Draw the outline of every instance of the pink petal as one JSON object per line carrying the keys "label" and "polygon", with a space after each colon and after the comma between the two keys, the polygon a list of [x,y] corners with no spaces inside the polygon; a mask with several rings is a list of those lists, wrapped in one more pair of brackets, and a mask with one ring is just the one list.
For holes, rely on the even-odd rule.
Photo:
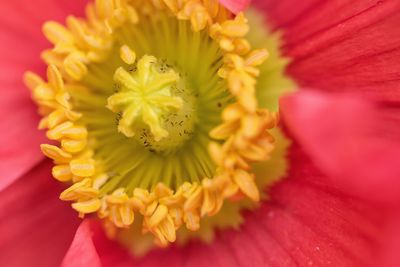
{"label": "pink petal", "polygon": [[116,242],[108,239],[104,234],[103,228],[99,225],[92,224],[92,231],[94,232],[93,241],[100,257],[102,266],[107,267],[119,266],[122,267],[138,266],[149,267],[157,267],[164,263],[167,266],[183,266],[182,250],[174,246],[167,249],[157,249],[152,251],[142,259],[136,259],[131,254]]}
{"label": "pink petal", "polygon": [[400,110],[396,107],[378,106],[351,96],[331,95],[309,91],[305,91],[285,98],[281,102],[281,108],[283,119],[293,137],[302,145],[305,151],[311,155],[313,161],[339,185],[344,186],[350,192],[371,199],[387,202],[400,200],[400,133],[399,129],[400,121]]}
{"label": "pink petal", "polygon": [[398,27],[400,23],[400,2],[395,0],[362,0],[358,1],[346,0],[335,0],[329,1],[307,0],[302,1],[290,0],[277,1],[273,0],[256,0],[256,6],[265,12],[276,29],[281,30],[285,33],[284,37],[286,54],[294,59],[287,72],[294,77],[301,86],[333,91],[351,91],[366,94],[377,99],[397,102],[400,98],[400,90],[399,75],[400,63],[398,59],[400,55],[400,37]]}
{"label": "pink petal", "polygon": [[219,0],[222,5],[223,5],[231,11],[235,13],[235,14],[245,10],[248,6],[251,1],[252,0]]}
{"label": "pink petal", "polygon": [[81,223],[76,233],[73,241],[62,263],[61,267],[84,267],[88,266],[95,267],[100,267],[102,266],[98,255],[92,240],[92,231],[90,227],[90,220],[86,220]]}
{"label": "pink petal", "polygon": [[45,142],[44,133],[37,130],[37,126],[39,118],[36,113],[36,109],[29,97],[28,89],[22,89],[22,84],[19,89],[12,86],[3,85],[2,91],[0,93],[0,130],[2,134],[0,149],[0,175],[3,179],[0,179],[0,191],[17,178],[29,171],[35,165],[44,159],[44,158],[39,148],[39,144]]}
{"label": "pink petal", "polygon": [[40,60],[40,52],[48,46],[41,32],[41,25],[48,19],[63,20],[69,14],[82,14],[84,1],[73,1],[73,5],[69,0],[54,1],[50,0],[38,0],[33,3],[27,0],[19,0],[17,1],[0,1],[0,8],[2,14],[0,21],[0,109],[0,129],[2,136],[0,148],[0,190],[25,173],[44,158],[43,157],[38,145],[44,142],[44,135],[36,129],[39,118],[36,114],[36,108],[30,98],[29,90],[23,85],[22,80],[23,73],[27,70],[33,70],[43,74],[45,66]]}
{"label": "pink petal", "polygon": [[385,227],[386,231],[385,235],[386,241],[384,245],[379,254],[383,260],[381,267],[398,267],[400,262],[400,257],[399,253],[400,249],[400,215],[396,215]]}
{"label": "pink petal", "polygon": [[60,185],[50,175],[52,163],[46,161],[37,166],[6,189],[0,195],[0,266],[10,266],[17,267],[36,266],[51,267],[59,265],[72,239],[75,230],[78,225],[78,219],[76,214],[68,204],[59,200],[58,196],[62,189]]}

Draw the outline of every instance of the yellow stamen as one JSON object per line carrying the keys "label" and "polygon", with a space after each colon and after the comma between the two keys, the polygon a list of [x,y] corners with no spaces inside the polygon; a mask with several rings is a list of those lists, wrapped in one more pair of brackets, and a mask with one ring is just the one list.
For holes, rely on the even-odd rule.
{"label": "yellow stamen", "polygon": [[135,52],[130,49],[129,46],[125,45],[122,45],[120,49],[120,56],[123,61],[127,64],[131,65],[135,63],[136,59],[136,55]]}
{"label": "yellow stamen", "polygon": [[99,209],[101,204],[99,199],[96,199],[95,198],[88,200],[84,201],[80,201],[72,204],[72,208],[79,212],[80,213],[87,214],[95,212]]}
{"label": "yellow stamen", "polygon": [[71,171],[74,175],[82,177],[88,177],[93,176],[94,172],[95,174],[94,160],[92,159],[75,159],[77,160],[72,160],[70,163]]}
{"label": "yellow stamen", "polygon": [[62,192],[60,196],[60,199],[65,200],[76,200],[89,199],[92,197],[97,197],[99,193],[98,190],[96,190],[91,187],[92,183],[91,179],[90,178],[86,178],[81,181],[74,184]]}
{"label": "yellow stamen", "polygon": [[163,205],[159,205],[155,211],[151,216],[149,219],[148,223],[147,223],[150,228],[153,228],[159,224],[167,217],[168,213],[168,209],[167,207]]}
{"label": "yellow stamen", "polygon": [[87,140],[85,139],[79,140],[63,139],[61,142],[61,146],[66,152],[73,153],[77,153],[81,151],[85,148],[87,144]]}
{"label": "yellow stamen", "polygon": [[71,180],[72,178],[72,173],[70,169],[69,165],[58,165],[53,167],[52,172],[53,177],[62,182],[66,182]]}
{"label": "yellow stamen", "polygon": [[43,144],[42,143],[41,148],[42,152],[48,157],[52,159],[57,162],[69,162],[69,161],[72,157],[72,155],[68,153],[53,145]]}
{"label": "yellow stamen", "polygon": [[234,180],[242,191],[244,193],[250,198],[255,201],[259,201],[259,192],[257,187],[254,181],[254,177],[253,177],[248,173],[242,170],[237,170],[234,175]]}

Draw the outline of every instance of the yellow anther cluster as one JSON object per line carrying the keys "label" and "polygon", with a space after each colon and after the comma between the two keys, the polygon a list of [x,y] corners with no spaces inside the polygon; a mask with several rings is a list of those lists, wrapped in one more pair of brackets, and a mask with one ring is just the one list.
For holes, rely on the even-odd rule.
{"label": "yellow anther cluster", "polygon": [[43,31],[46,37],[54,46],[54,48],[43,52],[42,57],[48,65],[54,65],[67,74],[66,79],[80,80],[88,73],[87,65],[94,62],[101,62],[107,55],[107,51],[113,46],[112,31],[128,21],[134,23],[138,22],[138,16],[135,9],[129,4],[127,0],[96,0],[95,4],[89,3],[86,9],[86,19],[81,19],[71,16],[67,16],[66,26],[56,22],[48,22],[44,24]]}
{"label": "yellow anther cluster", "polygon": [[[52,174],[58,181],[67,181],[79,182],[88,177],[95,175],[95,163],[92,157],[93,153],[87,146],[87,128],[76,121],[81,117],[81,114],[72,110],[72,106],[69,101],[70,97],[66,89],[67,85],[65,85],[60,72],[55,65],[49,65],[47,72],[47,78],[48,82],[43,81],[40,77],[35,74],[28,72],[25,76],[26,84],[31,88],[33,98],[39,105],[39,111],[43,118],[40,122],[39,127],[41,129],[48,128],[47,137],[52,140],[58,141],[60,146],[45,144],[41,145],[41,149],[45,155],[54,160],[57,165],[53,167]],[[77,200],[90,199],[94,196],[92,194],[87,196],[88,199],[77,197]]]}
{"label": "yellow anther cluster", "polygon": [[231,187],[234,193],[240,191],[255,201],[259,201],[259,193],[252,174],[249,173],[250,167],[249,162],[260,161],[266,160],[273,149],[274,138],[266,131],[275,127],[277,119],[276,115],[266,110],[258,110],[253,114],[248,112],[239,103],[228,106],[223,113],[223,124],[213,130],[210,134],[215,139],[227,140],[221,145],[217,143],[211,143],[210,148],[210,154],[220,167],[219,171],[230,177]]}
{"label": "yellow anther cluster", "polygon": [[[213,24],[214,22],[226,20],[230,16],[232,16],[232,14],[220,5],[219,1],[211,0],[166,0],[160,1],[154,0],[151,2],[162,2],[176,15],[178,19],[185,20],[190,20],[192,27],[192,29],[196,32],[200,31]],[[155,6],[162,9],[162,4],[156,4]]]}
{"label": "yellow anther cluster", "polygon": [[[59,145],[41,145],[42,150],[45,155],[54,160],[53,176],[60,181],[73,183],[59,197],[64,200],[73,201],[72,207],[82,215],[97,212],[100,217],[111,223],[108,227],[129,227],[133,222],[137,213],[143,216],[143,230],[154,234],[157,244],[164,246],[176,240],[176,230],[183,225],[194,231],[199,229],[201,217],[214,215],[220,210],[225,199],[245,195],[255,201],[259,200],[259,192],[251,172],[250,162],[267,159],[274,146],[274,140],[267,130],[276,126],[277,115],[258,108],[255,93],[256,79],[259,73],[257,67],[269,56],[266,50],[252,50],[245,37],[249,29],[245,16],[241,13],[235,16],[214,0],[145,0],[141,1],[117,0],[96,0],[94,4],[88,4],[85,20],[72,17],[67,17],[67,28],[55,22],[46,23],[44,27],[45,36],[55,45],[52,49],[44,52],[44,59],[49,64],[46,82],[33,73],[27,73],[25,78],[27,84],[32,90],[33,99],[39,104],[39,111],[44,117],[40,123],[40,129],[48,128],[47,135],[49,139],[58,141]],[[217,74],[227,81],[230,93],[236,98],[236,103],[229,105],[222,113],[222,124],[211,132],[210,136],[216,140],[210,144],[209,151],[217,166],[214,177],[202,177],[199,183],[182,183],[175,191],[161,183],[150,189],[135,188],[131,193],[124,188],[119,188],[112,192],[102,192],[101,187],[107,180],[112,179],[111,170],[104,170],[102,164],[94,159],[94,153],[91,149],[86,127],[78,122],[82,114],[73,111],[73,105],[66,88],[72,87],[88,73],[90,64],[104,60],[113,45],[113,34],[118,27],[123,27],[125,23],[139,23],[140,13],[147,13],[167,12],[180,20],[189,20],[194,32],[207,31],[210,37],[219,45],[224,57],[224,64]],[[138,103],[131,105],[122,101],[126,99],[135,100],[131,93],[139,88],[141,84],[140,77],[147,77],[151,71],[151,61],[155,59],[148,56],[138,61],[138,69],[142,76],[135,78],[123,68],[116,70],[114,78],[124,89],[107,99],[109,108],[116,111],[122,111],[136,108]],[[143,118],[157,138],[162,138],[166,134],[157,122],[158,116],[151,109],[145,114],[153,114]],[[130,129],[138,113],[134,110],[122,116],[120,130],[128,136],[134,134]],[[119,52],[122,59],[126,64],[133,64],[136,60],[136,53],[126,46],[122,46]],[[177,77],[170,73],[162,81],[175,82]],[[179,100],[175,99],[166,104],[179,109]],[[171,98],[167,95],[155,101],[159,104]]]}

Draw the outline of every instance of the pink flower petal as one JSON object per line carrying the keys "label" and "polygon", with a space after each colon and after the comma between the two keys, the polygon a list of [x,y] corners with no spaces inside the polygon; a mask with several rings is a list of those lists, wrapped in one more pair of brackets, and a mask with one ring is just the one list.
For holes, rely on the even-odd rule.
{"label": "pink flower petal", "polygon": [[36,108],[31,100],[29,91],[22,83],[23,73],[27,70],[33,70],[43,74],[46,65],[39,60],[40,52],[48,46],[41,32],[42,23],[48,19],[63,20],[69,13],[76,13],[79,9],[79,14],[83,12],[83,1],[74,1],[74,5],[67,0],[58,1],[46,0],[39,0],[33,3],[27,0],[20,0],[16,1],[0,1],[0,8],[2,14],[0,21],[0,109],[0,129],[2,136],[0,148],[0,190],[25,173],[44,158],[43,157],[38,145],[44,142],[44,135],[36,129],[39,118],[36,114]]}
{"label": "pink flower petal", "polygon": [[121,266],[127,267],[132,266],[157,267],[164,263],[167,266],[183,266],[182,249],[177,248],[175,245],[167,249],[155,249],[143,258],[139,259],[135,259],[126,249],[116,242],[110,240],[105,236],[103,228],[99,225],[92,224],[92,231],[94,232],[93,241],[100,257],[102,266],[105,267]]}
{"label": "pink flower petal", "polygon": [[12,86],[7,87],[3,83],[3,87],[0,93],[0,131],[2,134],[0,149],[0,175],[3,179],[0,179],[0,191],[10,184],[14,180],[27,172],[35,165],[45,159],[39,148],[39,144],[45,142],[44,133],[37,131],[38,116],[32,102],[29,98],[28,90],[24,88],[26,91],[22,92],[22,84],[19,89]]}
{"label": "pink flower petal", "polygon": [[78,225],[78,219],[76,214],[68,204],[59,200],[58,196],[61,191],[61,186],[50,175],[52,164],[47,161],[37,166],[6,189],[0,195],[0,266],[6,266],[21,267],[32,266],[51,267],[59,265],[71,241],[76,228]]}
{"label": "pink flower petal", "polygon": [[86,267],[88,266],[93,267],[100,267],[102,266],[98,255],[92,240],[92,231],[90,227],[90,220],[86,220],[81,223],[76,233],[73,241],[62,263],[61,267]]}
{"label": "pink flower petal", "polygon": [[294,59],[287,72],[294,77],[301,86],[333,91],[351,91],[366,94],[377,99],[389,101],[399,101],[400,97],[399,71],[400,67],[400,37],[398,27],[400,23],[400,2],[395,0],[362,0],[358,1],[346,0],[335,0],[329,1],[307,0],[300,1],[292,0],[256,0],[256,6],[265,12],[276,29],[281,30],[285,33],[284,38],[286,54]]}
{"label": "pink flower petal", "polygon": [[400,122],[400,110],[396,107],[378,106],[351,96],[339,96],[307,91],[284,98],[281,102],[281,108],[283,119],[292,135],[303,147],[306,152],[310,154],[314,162],[338,184],[344,186],[348,191],[367,198],[387,202],[400,201],[400,132],[399,128]]}
{"label": "pink flower petal", "polygon": [[252,0],[219,0],[222,5],[223,5],[231,11],[235,13],[238,13],[245,10],[248,6],[251,1]]}
{"label": "pink flower petal", "polygon": [[398,267],[400,262],[400,253],[399,255],[400,247],[400,215],[398,214],[393,218],[389,222],[385,227],[386,231],[385,235],[386,241],[384,245],[379,254],[382,258],[382,264],[379,266],[386,267]]}
{"label": "pink flower petal", "polygon": [[380,227],[379,212],[369,203],[358,201],[345,195],[331,185],[325,182],[326,178],[313,165],[303,152],[294,150],[290,158],[292,162],[291,172],[287,180],[278,185],[271,193],[271,202],[264,207],[264,212],[259,212],[266,216],[253,217],[256,222],[258,217],[269,233],[292,257],[299,266],[350,266],[354,267],[369,266],[380,234]]}

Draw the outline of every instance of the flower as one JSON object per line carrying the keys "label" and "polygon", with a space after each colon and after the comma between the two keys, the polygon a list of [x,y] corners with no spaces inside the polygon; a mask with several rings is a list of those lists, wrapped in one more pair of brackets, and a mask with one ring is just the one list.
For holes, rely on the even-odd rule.
{"label": "flower", "polygon": [[[269,200],[263,202],[259,209],[247,212],[245,221],[239,230],[225,230],[218,233],[211,245],[194,241],[183,247],[173,246],[164,250],[154,250],[142,259],[135,259],[115,242],[105,238],[103,229],[93,220],[84,220],[77,229],[79,221],[68,206],[56,199],[64,188],[49,179],[51,164],[38,153],[38,145],[47,142],[35,129],[38,119],[28,93],[21,84],[22,72],[29,68],[44,73],[44,67],[36,58],[44,46],[39,37],[39,25],[47,19],[62,19],[69,14],[80,14],[84,7],[65,1],[35,1],[35,7],[8,2],[0,4],[5,13],[2,34],[8,40],[1,51],[3,77],[5,89],[1,91],[3,136],[1,175],[7,178],[1,181],[0,225],[2,236],[0,240],[0,263],[7,266],[29,266],[40,261],[40,266],[55,266],[62,261],[63,266],[98,266],[140,264],[147,266],[158,266],[163,263],[175,266],[186,264],[202,266],[214,262],[220,266],[330,266],[397,266],[399,262],[397,251],[399,247],[398,209],[399,199],[399,150],[396,84],[398,79],[397,66],[399,4],[394,1],[360,1],[356,4],[349,1],[316,3],[304,0],[293,8],[293,1],[254,1],[254,7],[265,12],[274,27],[284,32],[284,52],[292,59],[287,72],[301,87],[317,89],[301,90],[291,96],[282,98],[280,107],[285,129],[294,141],[288,157],[290,168],[286,178],[278,183],[269,193]],[[235,12],[240,12],[243,1],[222,1]],[[25,13],[38,23],[22,23],[16,15]],[[47,11],[41,17],[28,12],[27,8]],[[116,198],[124,198],[123,192],[114,191]],[[32,43],[22,43],[29,37]]]}

